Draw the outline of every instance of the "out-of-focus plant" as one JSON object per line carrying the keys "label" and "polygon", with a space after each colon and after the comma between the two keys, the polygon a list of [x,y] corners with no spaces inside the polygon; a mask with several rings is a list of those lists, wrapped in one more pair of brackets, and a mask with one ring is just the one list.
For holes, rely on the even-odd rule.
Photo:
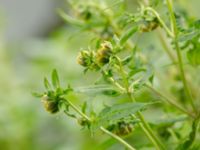
{"label": "out-of-focus plant", "polygon": [[[188,18],[181,14],[177,14],[173,6],[172,0],[166,0],[164,3],[159,1],[138,1],[139,5],[138,11],[133,13],[128,11],[124,5],[124,1],[98,1],[72,1],[68,1],[73,11],[69,15],[63,12],[59,11],[64,20],[83,30],[91,33],[95,35],[92,44],[85,49],[81,50],[77,58],[77,62],[84,68],[84,73],[95,72],[100,74],[101,78],[97,80],[93,86],[78,88],[68,85],[68,88],[61,88],[56,69],[52,73],[51,84],[46,77],[44,83],[46,90],[43,94],[35,94],[39,97],[42,97],[42,102],[46,110],[52,114],[63,112],[68,116],[76,119],[79,124],[90,131],[92,135],[99,130],[115,139],[122,144],[128,149],[132,150],[147,147],[153,147],[158,150],[175,149],[179,150],[200,149],[197,139],[199,138],[199,127],[200,113],[198,101],[199,97],[193,84],[189,78],[191,73],[186,70],[184,65],[186,60],[183,56],[186,52],[187,61],[191,65],[188,67],[198,69],[200,62],[199,36],[200,22]],[[156,88],[153,81],[158,77],[154,73],[153,65],[147,58],[146,54],[140,51],[140,44],[134,41],[132,37],[147,33],[148,32],[157,32],[164,50],[171,60],[171,63],[178,72],[171,76],[165,76],[165,81],[173,82],[173,86],[178,83],[182,85],[181,93],[179,88],[175,90],[175,98]],[[93,93],[106,95],[114,100],[118,97],[126,95],[128,101],[118,102],[113,102],[113,105],[105,106],[100,113],[96,112],[91,108],[92,106],[85,102],[80,108],[73,103],[73,99],[69,99],[68,95],[72,93]],[[174,118],[167,118],[160,121],[149,122],[143,115],[143,111],[150,108],[163,110],[166,114],[173,114]],[[133,141],[132,147],[124,138],[134,135],[134,130],[141,130],[148,138],[150,142],[146,145],[139,145]],[[158,102],[151,100],[143,102],[143,100],[136,98],[136,93],[145,89],[149,90],[159,98]],[[160,13],[155,9],[159,4],[163,9],[167,8],[167,15],[165,16],[168,20],[163,19]],[[180,99],[180,94],[183,94],[184,100]],[[156,103],[160,103],[160,107],[155,107]],[[171,41],[171,46],[168,46],[168,41]],[[166,34],[167,40],[162,34]],[[156,42],[151,44],[157,46]],[[190,127],[188,130],[185,126]]]}

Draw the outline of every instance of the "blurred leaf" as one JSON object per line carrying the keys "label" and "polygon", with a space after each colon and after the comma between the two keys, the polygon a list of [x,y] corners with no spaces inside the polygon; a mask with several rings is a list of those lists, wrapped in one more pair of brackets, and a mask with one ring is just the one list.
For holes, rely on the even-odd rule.
{"label": "blurred leaf", "polygon": [[[117,104],[110,107],[107,107],[102,110],[95,121],[94,126],[93,124],[94,129],[101,126],[107,127],[109,125],[114,124],[119,121],[122,120],[126,120],[126,118],[128,118],[132,115],[139,111],[141,111],[145,109],[148,105],[153,104],[151,103],[125,103],[123,104]],[[133,118],[132,120],[134,120]]]}
{"label": "blurred leaf", "polygon": [[124,45],[127,40],[139,29],[135,26],[131,28],[123,34],[120,40],[120,44],[123,45]]}
{"label": "blurred leaf", "polygon": [[82,21],[78,20],[73,17],[70,16],[63,11],[64,10],[58,9],[58,13],[63,19],[64,20],[68,23],[79,26],[80,27],[82,27],[84,25]]}
{"label": "blurred leaf", "polygon": [[176,149],[179,150],[185,150],[190,148],[195,140],[196,135],[198,131],[197,131],[199,127],[199,123],[200,119],[198,118],[194,120],[192,124],[192,129],[189,135],[187,140],[185,140],[183,144],[182,144]]}
{"label": "blurred leaf", "polygon": [[136,74],[140,72],[143,72],[147,70],[143,68],[132,68],[130,72],[129,73],[129,77],[131,77]]}
{"label": "blurred leaf", "polygon": [[197,48],[193,50],[189,50],[187,53],[187,57],[191,65],[196,66],[200,65],[200,48],[199,50],[200,46],[199,48]]}
{"label": "blurred leaf", "polygon": [[32,93],[32,94],[34,97],[41,98],[44,94],[39,93],[35,92]]}
{"label": "blurred leaf", "polygon": [[106,150],[110,147],[116,143],[116,140],[112,138],[111,138],[107,140],[102,143],[96,147],[95,146],[95,150]]}
{"label": "blurred leaf", "polygon": [[133,56],[131,55],[129,56],[128,56],[122,60],[122,63],[123,65],[127,65],[133,58]]}
{"label": "blurred leaf", "polygon": [[82,106],[82,108],[81,108],[83,113],[86,113],[87,106],[87,102],[85,101]]}
{"label": "blurred leaf", "polygon": [[179,37],[179,41],[182,42],[191,40],[198,35],[199,35],[200,32],[199,31],[197,32],[196,31],[187,33],[184,34]]}
{"label": "blurred leaf", "polygon": [[50,90],[51,88],[51,86],[47,78],[45,76],[44,81],[44,85],[46,89],[46,90]]}
{"label": "blurred leaf", "polygon": [[167,126],[172,125],[177,122],[185,121],[185,120],[189,118],[186,116],[178,116],[180,117],[170,118],[166,118],[158,120],[153,121],[153,122],[150,123],[157,126]]}
{"label": "blurred leaf", "polygon": [[121,93],[116,90],[112,89],[110,89],[102,91],[102,94],[109,96],[115,96],[113,97],[118,96],[121,95],[119,94]]}
{"label": "blurred leaf", "polygon": [[120,92],[116,90],[116,89],[109,85],[94,85],[96,86],[91,86],[87,87],[77,88],[75,91],[77,92],[91,94],[100,94],[112,96],[117,96],[121,93]]}
{"label": "blurred leaf", "polygon": [[59,88],[60,86],[60,84],[58,74],[55,68],[52,73],[52,83],[54,87],[55,88]]}

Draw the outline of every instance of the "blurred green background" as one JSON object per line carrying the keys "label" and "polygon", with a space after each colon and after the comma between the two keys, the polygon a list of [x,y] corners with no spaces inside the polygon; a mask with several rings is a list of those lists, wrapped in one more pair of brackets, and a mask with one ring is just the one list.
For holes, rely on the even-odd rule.
{"label": "blurred green background", "polygon": [[[96,137],[90,137],[89,133],[83,130],[80,132],[81,128],[73,121],[65,116],[60,114],[52,116],[45,112],[40,102],[37,98],[33,97],[31,93],[37,91],[43,91],[43,85],[42,81],[44,76],[49,76],[53,68],[57,68],[61,78],[63,86],[66,86],[68,83],[74,86],[79,85],[83,85],[88,82],[90,77],[83,75],[81,67],[76,64],[76,57],[80,48],[85,48],[89,44],[90,36],[86,33],[78,33],[78,30],[63,22],[61,18],[56,14],[56,9],[61,7],[67,9],[66,3],[54,0],[14,0],[0,0],[0,150],[81,150],[96,149],[92,146],[96,143],[100,143]],[[183,7],[188,7],[190,15],[200,16],[199,11],[200,0],[179,0]]]}

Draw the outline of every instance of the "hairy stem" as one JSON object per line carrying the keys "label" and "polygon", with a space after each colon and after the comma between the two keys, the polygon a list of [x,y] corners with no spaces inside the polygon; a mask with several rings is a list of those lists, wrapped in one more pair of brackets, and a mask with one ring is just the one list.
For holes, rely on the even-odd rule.
{"label": "hairy stem", "polygon": [[181,52],[178,40],[178,32],[176,20],[173,10],[173,8],[171,0],[167,0],[167,4],[170,15],[171,23],[173,34],[175,36],[173,36],[175,47],[176,52],[178,59],[178,64],[180,72],[180,73],[182,80],[185,92],[186,95],[189,100],[192,107],[195,112],[196,112],[196,108],[194,103],[193,98],[189,89],[188,84],[186,79],[184,70],[183,66],[183,62],[181,54]]}
{"label": "hairy stem", "polygon": [[162,31],[158,31],[158,34],[157,32],[160,42],[162,45],[165,51],[171,60],[173,64],[176,64],[176,59],[168,46],[165,39],[164,38],[164,37],[161,32]]}
{"label": "hairy stem", "polygon": [[[126,147],[128,150],[137,150],[134,148],[124,140],[118,136],[112,133],[103,127],[101,125],[100,130],[102,131],[106,134],[110,136]],[[76,106],[70,101],[65,99],[67,102],[72,108],[73,109],[81,116],[90,122],[92,122],[92,120]]]}
{"label": "hairy stem", "polygon": [[[165,150],[165,148],[161,141],[159,139],[153,131],[149,125],[144,118],[141,112],[139,112],[137,113],[140,119],[142,124],[140,124],[140,126],[147,136],[152,143],[156,148],[158,150]],[[125,88],[126,86],[127,94],[132,102],[135,102],[135,100],[132,96],[131,91],[129,89],[129,82],[127,78],[127,76],[121,63],[120,58],[119,58],[116,56],[117,59],[119,64],[119,70],[123,79],[124,83]]]}
{"label": "hairy stem", "polygon": [[91,119],[85,114],[76,106],[70,101],[68,100],[66,100],[67,102],[74,110],[75,111],[81,116],[87,120],[91,122]]}
{"label": "hairy stem", "polygon": [[161,25],[170,37],[174,37],[174,35],[166,25],[164,22],[160,17],[160,16],[157,12],[157,11],[150,7],[145,8],[146,10],[152,12],[156,17]]}
{"label": "hairy stem", "polygon": [[100,127],[101,130],[105,133],[118,141],[126,147],[127,149],[132,150],[137,150],[134,148],[126,142],[121,138],[118,136],[107,130],[103,127]]}

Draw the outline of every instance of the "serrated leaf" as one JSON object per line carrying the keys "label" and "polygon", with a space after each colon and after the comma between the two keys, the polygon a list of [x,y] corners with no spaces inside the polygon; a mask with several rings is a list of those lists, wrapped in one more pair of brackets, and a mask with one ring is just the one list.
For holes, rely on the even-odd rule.
{"label": "serrated leaf", "polygon": [[134,27],[131,28],[123,34],[120,40],[120,44],[122,45],[125,44],[126,41],[136,32],[138,28],[134,26]]}
{"label": "serrated leaf", "polygon": [[117,104],[110,107],[107,107],[102,110],[98,116],[96,121],[95,122],[93,126],[94,128],[98,128],[98,127],[102,126],[106,127],[112,124],[116,123],[121,120],[123,119],[126,120],[126,119],[132,117],[130,116],[136,113],[145,109],[151,103],[125,103],[123,104]]}
{"label": "serrated leaf", "polygon": [[58,74],[55,68],[52,73],[52,83],[54,87],[55,88],[59,88],[60,86],[60,84]]}
{"label": "serrated leaf", "polygon": [[44,85],[46,89],[46,90],[50,90],[51,88],[51,86],[47,78],[45,76],[44,81]]}

